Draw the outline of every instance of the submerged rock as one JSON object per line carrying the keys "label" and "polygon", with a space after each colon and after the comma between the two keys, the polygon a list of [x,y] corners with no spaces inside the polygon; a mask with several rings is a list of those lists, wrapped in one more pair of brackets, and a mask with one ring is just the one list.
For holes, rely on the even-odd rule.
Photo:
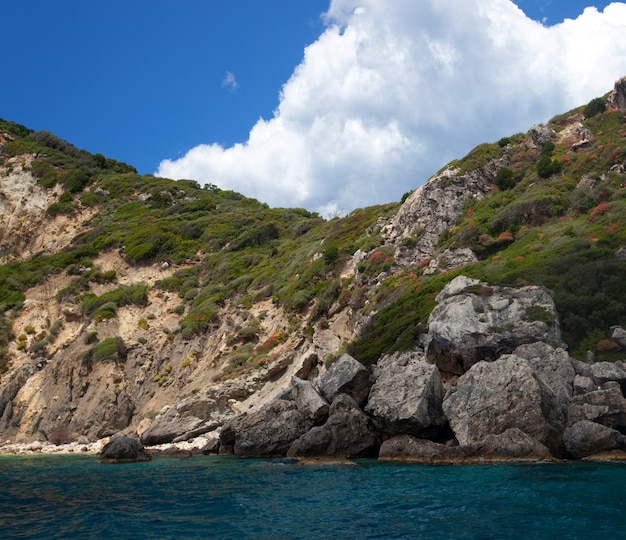
{"label": "submerged rock", "polygon": [[147,452],[139,439],[125,435],[118,435],[111,439],[103,448],[99,456],[99,463],[126,463],[147,461],[151,460],[151,455]]}

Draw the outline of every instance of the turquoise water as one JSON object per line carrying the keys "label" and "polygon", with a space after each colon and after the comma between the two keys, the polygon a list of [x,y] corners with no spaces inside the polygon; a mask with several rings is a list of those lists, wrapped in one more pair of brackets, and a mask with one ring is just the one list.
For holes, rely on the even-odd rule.
{"label": "turquoise water", "polygon": [[156,458],[152,462],[123,465],[102,465],[85,456],[36,456],[0,456],[0,538],[234,538],[342,538],[506,539],[511,538],[593,538],[626,537],[626,465],[581,463],[454,466],[432,466],[358,461],[356,465],[300,465],[282,460],[242,460],[230,457]]}

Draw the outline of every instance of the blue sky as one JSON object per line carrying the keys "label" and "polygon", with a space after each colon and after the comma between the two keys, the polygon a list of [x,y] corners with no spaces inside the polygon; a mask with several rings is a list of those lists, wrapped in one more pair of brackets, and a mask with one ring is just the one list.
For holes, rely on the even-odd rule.
{"label": "blue sky", "polygon": [[98,2],[19,0],[2,6],[4,75],[0,90],[0,117],[37,129],[47,130],[87,150],[130,163],[141,172],[210,182],[278,206],[301,206],[327,214],[348,212],[356,207],[399,200],[403,193],[418,186],[450,159],[461,157],[477,144],[520,131],[610,90],[615,79],[626,74],[626,6],[623,2],[555,0],[441,0],[238,0],[120,1]]}

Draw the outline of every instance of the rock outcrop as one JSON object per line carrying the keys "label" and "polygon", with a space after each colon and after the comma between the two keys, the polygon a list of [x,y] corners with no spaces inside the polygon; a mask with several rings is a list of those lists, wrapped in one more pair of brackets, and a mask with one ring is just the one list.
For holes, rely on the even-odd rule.
{"label": "rock outcrop", "polygon": [[497,169],[508,164],[508,157],[497,162],[493,162],[481,169],[460,175],[458,169],[447,169],[432,177],[422,186],[416,189],[407,199],[389,224],[384,227],[383,233],[387,241],[396,245],[395,259],[402,266],[410,266],[436,254],[437,243],[442,232],[453,227],[462,211],[464,202],[469,198],[483,199],[490,191]]}
{"label": "rock outcrop", "polygon": [[428,324],[429,330],[426,348],[428,361],[436,364],[441,371],[461,375],[477,362],[494,360],[503,354],[512,353],[518,346],[539,341],[551,344],[560,344],[560,330],[556,308],[550,294],[545,288],[532,286],[517,288],[491,287],[483,283],[460,276],[449,283],[437,297],[438,304],[430,314]]}
{"label": "rock outcrop", "polygon": [[614,88],[611,93],[608,99],[609,106],[615,108],[619,110],[626,111],[626,77],[623,77],[615,82]]}

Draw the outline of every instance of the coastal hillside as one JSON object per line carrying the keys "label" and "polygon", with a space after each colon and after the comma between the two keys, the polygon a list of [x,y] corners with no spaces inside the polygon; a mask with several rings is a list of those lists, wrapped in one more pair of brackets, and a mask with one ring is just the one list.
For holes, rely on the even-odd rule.
{"label": "coastal hillside", "polygon": [[[301,208],[275,208],[216,185],[138,175],[133,166],[81,150],[51,134],[0,119],[0,442],[56,444],[93,441],[121,433],[136,435],[147,445],[200,439],[206,450],[249,455],[379,455],[383,446],[390,457],[405,455],[415,443],[435,445],[450,458],[486,453],[486,438],[508,433],[508,445],[524,446],[533,456],[582,457],[571,430],[586,422],[585,441],[596,432],[609,441],[601,450],[623,449],[626,430],[626,286],[626,77],[609,93],[523,132],[480,145],[464,157],[450,163],[399,202],[355,210],[346,216],[327,219]],[[510,398],[492,404],[492,394],[505,395],[512,378],[527,402],[537,414],[522,410],[509,424],[471,414],[477,398],[495,410],[512,409]],[[328,437],[348,441],[351,435],[327,430],[332,417],[343,430],[349,424],[362,446],[329,447]],[[605,416],[585,417],[590,393],[606,383],[598,407],[611,404]],[[411,404],[428,410],[403,416],[406,402],[391,399],[410,377]],[[557,384],[540,372],[542,363],[565,368]],[[270,420],[295,428],[278,440],[268,433]],[[258,437],[272,440],[260,450]]]}

